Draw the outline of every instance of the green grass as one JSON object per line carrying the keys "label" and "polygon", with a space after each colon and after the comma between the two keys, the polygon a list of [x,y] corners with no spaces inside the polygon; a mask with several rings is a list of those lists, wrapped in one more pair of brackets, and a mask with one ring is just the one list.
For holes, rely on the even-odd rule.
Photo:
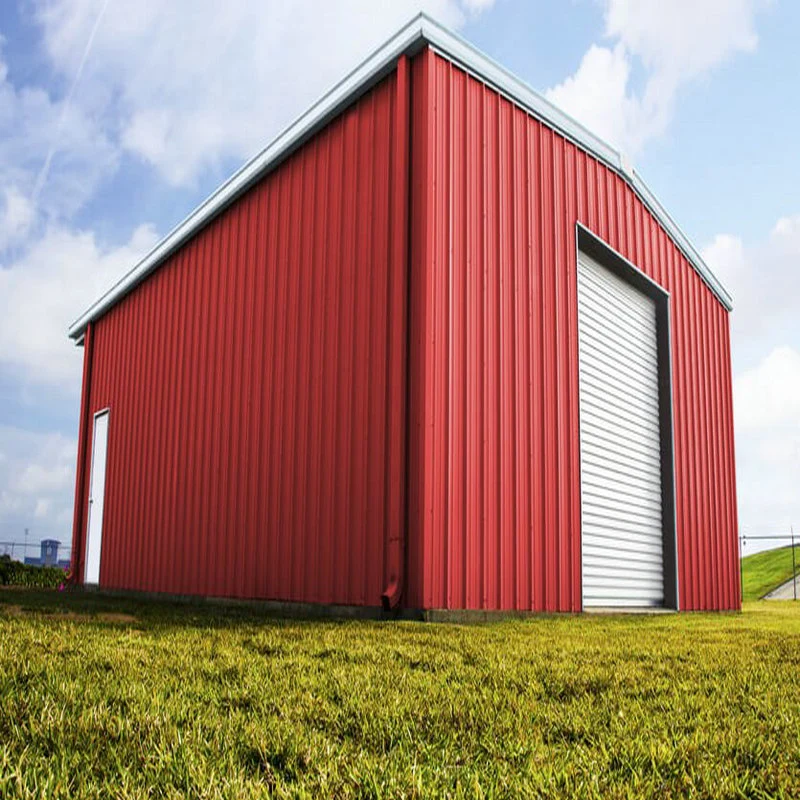
{"label": "green grass", "polygon": [[800,603],[750,604],[743,613],[612,617],[553,617],[479,625],[275,620],[243,608],[171,605],[51,592],[0,589],[0,798],[418,797],[800,797]]}
{"label": "green grass", "polygon": [[[792,547],[788,546],[746,556],[742,561],[743,585],[743,597],[745,601],[759,599],[792,578]],[[800,573],[800,545],[795,545],[795,553],[796,571]]]}

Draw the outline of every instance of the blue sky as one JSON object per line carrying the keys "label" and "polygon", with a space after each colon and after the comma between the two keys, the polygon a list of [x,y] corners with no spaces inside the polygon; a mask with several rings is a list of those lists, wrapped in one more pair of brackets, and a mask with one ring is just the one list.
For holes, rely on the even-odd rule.
{"label": "blue sky", "polygon": [[750,534],[800,529],[800,215],[798,135],[800,128],[800,50],[796,47],[800,5],[792,0],[581,0],[542,2],[519,0],[428,0],[424,2],[349,0],[322,5],[313,0],[273,2],[186,0],[6,0],[0,12],[0,541],[51,537],[70,541],[81,355],[66,339],[67,324],[215,187],[416,11],[423,9],[451,27],[626,153],[735,297],[732,324],[740,522]]}

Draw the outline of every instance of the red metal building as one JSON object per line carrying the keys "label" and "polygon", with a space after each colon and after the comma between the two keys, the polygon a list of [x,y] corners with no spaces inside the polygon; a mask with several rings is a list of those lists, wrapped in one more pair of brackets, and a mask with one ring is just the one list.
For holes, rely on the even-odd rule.
{"label": "red metal building", "polygon": [[663,606],[684,609],[728,609],[740,606],[729,330],[730,298],[675,223],[620,155],[455,35],[421,15],[403,29],[198,208],[69,330],[85,350],[73,541],[76,579],[106,588],[378,607],[553,611],[577,611],[590,606]]}

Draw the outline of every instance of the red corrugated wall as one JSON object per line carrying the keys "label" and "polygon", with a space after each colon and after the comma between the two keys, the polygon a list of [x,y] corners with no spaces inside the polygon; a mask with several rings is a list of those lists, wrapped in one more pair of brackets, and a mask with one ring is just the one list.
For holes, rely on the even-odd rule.
{"label": "red corrugated wall", "polygon": [[[110,406],[107,474],[100,581],[102,587],[206,595],[376,605],[397,566],[387,562],[386,537],[397,542],[404,519],[404,417],[406,332],[408,136],[407,63],[402,58],[399,69],[350,107],[205,228],[92,327],[94,355],[88,414]],[[80,512],[74,543],[81,577],[92,435],[89,429]]]}
{"label": "red corrugated wall", "polygon": [[623,178],[442,57],[425,50],[413,64],[412,252],[411,290],[409,535],[412,545],[410,604],[427,607],[578,611],[581,607],[580,562],[580,479],[576,273],[576,222],[581,222],[670,292],[677,529],[680,608],[722,609],[739,607],[739,589],[728,314]]}

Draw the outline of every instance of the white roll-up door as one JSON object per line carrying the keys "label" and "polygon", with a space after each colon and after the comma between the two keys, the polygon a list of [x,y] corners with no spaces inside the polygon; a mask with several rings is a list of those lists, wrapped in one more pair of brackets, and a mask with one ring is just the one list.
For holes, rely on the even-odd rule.
{"label": "white roll-up door", "polygon": [[578,267],[582,530],[582,579],[584,607],[662,606],[664,601],[663,547],[656,309],[653,300],[581,252]]}

